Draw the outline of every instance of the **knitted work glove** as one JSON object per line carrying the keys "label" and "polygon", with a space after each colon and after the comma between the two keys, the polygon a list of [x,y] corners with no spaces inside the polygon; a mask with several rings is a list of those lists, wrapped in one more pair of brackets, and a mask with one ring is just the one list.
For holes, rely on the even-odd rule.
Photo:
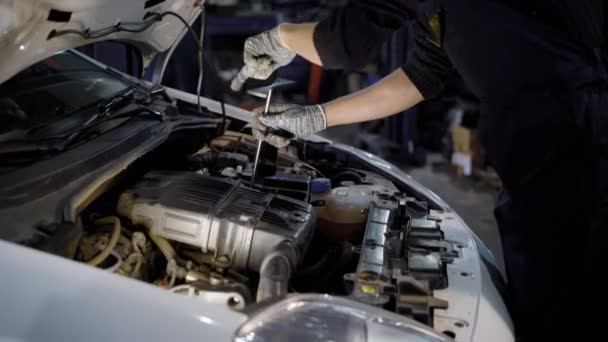
{"label": "knitted work glove", "polygon": [[233,80],[231,86],[232,90],[239,92],[248,78],[264,80],[270,77],[275,70],[292,62],[296,55],[296,53],[290,50],[283,42],[280,37],[278,27],[249,38],[246,40],[244,48],[244,59],[245,65]]}
{"label": "knitted work glove", "polygon": [[[291,138],[299,139],[323,130],[327,128],[326,117],[323,109],[320,105],[310,106],[302,106],[290,104],[281,104],[271,106],[268,113],[264,114],[264,108],[259,108],[254,111],[253,133],[255,138],[259,140],[263,140],[279,148],[289,145]],[[294,134],[293,137],[289,138],[281,135],[276,132],[281,130]]]}

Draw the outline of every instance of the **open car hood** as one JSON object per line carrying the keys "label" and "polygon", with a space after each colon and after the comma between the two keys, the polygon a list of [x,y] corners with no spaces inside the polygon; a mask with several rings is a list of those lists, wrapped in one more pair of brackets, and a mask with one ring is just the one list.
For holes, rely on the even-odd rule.
{"label": "open car hood", "polygon": [[[179,20],[172,16],[165,16],[160,20],[154,20],[155,14],[171,11],[180,15],[192,24],[200,12],[200,0],[1,0],[0,5],[0,84],[23,69],[58,52],[99,41],[110,40],[125,41],[139,48],[144,58],[144,65],[148,64],[157,53],[169,51],[180,39],[187,30]],[[117,26],[128,30],[116,30]]]}

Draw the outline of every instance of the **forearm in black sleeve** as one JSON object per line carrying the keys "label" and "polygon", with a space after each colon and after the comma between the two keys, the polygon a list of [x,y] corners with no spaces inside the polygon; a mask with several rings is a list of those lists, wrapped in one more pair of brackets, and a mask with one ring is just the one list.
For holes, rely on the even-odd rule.
{"label": "forearm in black sleeve", "polygon": [[321,21],[317,26],[314,33],[314,42],[324,67],[334,69],[358,69],[370,62],[377,56],[382,46],[392,33],[404,26],[408,19],[413,18],[414,9],[403,0],[351,0],[345,8],[334,10],[327,19]]}
{"label": "forearm in black sleeve", "polygon": [[[406,74],[425,99],[430,99],[439,95],[444,88],[446,79],[454,73],[454,69],[445,52],[441,47],[441,34],[431,30],[429,22],[434,19],[423,16],[419,16],[418,22],[414,27],[416,39],[415,44],[408,57],[408,61],[402,68]],[[436,16],[434,20],[438,20]]]}

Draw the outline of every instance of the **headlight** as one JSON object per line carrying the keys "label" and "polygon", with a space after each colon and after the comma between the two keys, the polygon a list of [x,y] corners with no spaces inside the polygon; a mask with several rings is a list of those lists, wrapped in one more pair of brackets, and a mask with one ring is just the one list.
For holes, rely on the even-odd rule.
{"label": "headlight", "polygon": [[297,295],[274,304],[258,313],[239,328],[235,338],[235,342],[271,342],[278,341],[313,342],[318,341],[351,342],[380,341],[385,342],[427,342],[450,341],[450,339],[417,322],[395,314],[343,298],[320,295]]}

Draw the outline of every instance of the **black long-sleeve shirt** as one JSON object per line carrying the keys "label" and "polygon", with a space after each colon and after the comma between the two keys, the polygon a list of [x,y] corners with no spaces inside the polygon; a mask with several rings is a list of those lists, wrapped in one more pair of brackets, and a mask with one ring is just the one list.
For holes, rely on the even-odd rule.
{"label": "black long-sleeve shirt", "polygon": [[[435,96],[441,91],[446,74],[453,70],[450,60],[442,48],[442,39],[440,5],[438,0],[351,0],[346,7],[335,11],[326,19],[320,22],[314,34],[314,40],[324,66],[328,68],[337,68],[356,69],[371,61],[392,32],[400,28],[411,20],[416,20],[416,44],[411,53],[407,63],[403,68],[426,99]],[[579,42],[589,47],[599,47],[604,45],[605,39],[604,7],[603,0],[485,0],[489,2],[502,2],[529,16],[534,20],[552,27],[569,39]],[[471,13],[471,15],[484,15],[484,13]]]}

